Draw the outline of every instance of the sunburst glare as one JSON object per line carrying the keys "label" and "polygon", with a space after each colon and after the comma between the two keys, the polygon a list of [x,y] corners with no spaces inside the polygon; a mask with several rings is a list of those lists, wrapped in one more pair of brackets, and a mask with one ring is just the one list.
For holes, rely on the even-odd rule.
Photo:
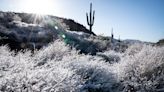
{"label": "sunburst glare", "polygon": [[22,7],[27,11],[31,13],[42,14],[52,14],[54,7],[54,0],[23,0],[23,6]]}

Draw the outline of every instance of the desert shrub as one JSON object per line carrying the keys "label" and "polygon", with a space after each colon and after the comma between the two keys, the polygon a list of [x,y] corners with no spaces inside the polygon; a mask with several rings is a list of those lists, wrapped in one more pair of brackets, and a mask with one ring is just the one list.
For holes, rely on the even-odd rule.
{"label": "desert shrub", "polygon": [[96,54],[99,58],[100,57],[105,61],[110,63],[111,64],[119,62],[121,59],[122,54],[118,52],[113,51],[109,50],[111,51],[108,51],[101,53],[100,52]]}
{"label": "desert shrub", "polygon": [[[115,82],[114,75],[111,74],[110,69],[106,63],[95,57],[87,55],[81,55],[76,51],[71,49],[63,43],[59,41],[55,41],[54,43],[49,45],[49,46],[44,48],[39,51],[35,51],[34,55],[31,55],[29,51],[28,51],[24,53],[20,52],[16,55],[11,55],[9,50],[8,54],[2,53],[4,54],[0,54],[3,59],[1,57],[1,66],[6,65],[5,63],[9,63],[8,65],[9,67],[4,70],[0,69],[2,74],[0,78],[0,90],[3,91],[56,91],[72,91],[93,90],[109,90],[112,86],[109,87],[109,85]],[[0,50],[4,52],[4,49],[0,49]]]}
{"label": "desert shrub", "polygon": [[18,15],[14,15],[16,16],[13,16],[13,21],[21,21],[22,20]]}
{"label": "desert shrub", "polygon": [[[119,76],[123,82],[126,87],[124,88],[127,90],[130,90],[126,88],[129,88],[130,85],[132,89],[133,87],[136,91],[153,92],[161,90],[163,90],[163,82],[164,74],[163,70],[164,60],[164,47],[154,47],[149,45],[137,44],[139,45],[134,45],[128,49],[124,56],[122,58],[120,62],[117,67],[119,67]],[[159,81],[160,79],[160,83]]]}
{"label": "desert shrub", "polygon": [[0,46],[0,91],[13,91],[17,92],[28,91],[28,92],[35,91],[39,92],[40,91],[53,91],[66,92],[70,91],[75,92],[121,92],[131,91],[151,92],[163,91],[164,79],[164,69],[164,47],[155,47],[148,45],[139,44],[131,47],[124,53],[120,53],[113,51],[107,51],[101,54],[105,55],[111,59],[111,61],[115,61],[115,57],[118,62],[114,62],[111,64],[107,62],[100,57],[96,56],[80,54],[74,49],[72,49],[67,45],[59,40],[58,40],[39,50],[35,50],[33,54],[29,51],[21,51],[16,54],[12,52],[5,46]]}

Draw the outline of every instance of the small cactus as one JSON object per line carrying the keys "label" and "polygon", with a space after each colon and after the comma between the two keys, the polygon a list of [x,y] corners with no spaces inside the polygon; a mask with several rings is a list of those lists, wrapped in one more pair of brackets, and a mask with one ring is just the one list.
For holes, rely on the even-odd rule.
{"label": "small cactus", "polygon": [[88,24],[90,29],[89,29],[92,33],[92,27],[94,23],[94,17],[95,19],[94,15],[95,17],[95,12],[94,10],[92,15],[92,3],[90,3],[90,15],[88,17],[88,13],[86,13],[87,23]]}
{"label": "small cactus", "polygon": [[119,34],[118,42],[121,42],[120,37],[120,36]]}
{"label": "small cactus", "polygon": [[114,36],[113,32],[113,28],[112,27],[111,34],[111,42],[113,43]]}

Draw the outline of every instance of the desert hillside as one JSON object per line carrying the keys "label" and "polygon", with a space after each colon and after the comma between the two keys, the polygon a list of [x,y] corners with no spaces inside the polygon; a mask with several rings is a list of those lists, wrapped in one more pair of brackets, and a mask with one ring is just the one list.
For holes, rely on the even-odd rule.
{"label": "desert hillside", "polygon": [[[124,51],[127,47],[127,42],[125,45],[123,41],[119,41],[115,39],[113,39],[113,43],[111,43],[111,38],[109,37],[97,36],[92,32],[88,30],[82,25],[78,23],[77,23],[70,19],[66,19],[54,16],[46,15],[40,15],[24,13],[4,12],[0,12],[0,34],[1,40],[0,44],[3,45],[8,44],[8,45],[12,50],[31,49],[39,49],[47,45],[55,40],[60,39],[70,46],[75,48],[81,52],[84,53],[88,54],[88,53],[92,54],[96,54],[96,52],[100,52],[104,51],[108,49],[113,49],[117,51]],[[123,49],[118,49],[121,48]]]}

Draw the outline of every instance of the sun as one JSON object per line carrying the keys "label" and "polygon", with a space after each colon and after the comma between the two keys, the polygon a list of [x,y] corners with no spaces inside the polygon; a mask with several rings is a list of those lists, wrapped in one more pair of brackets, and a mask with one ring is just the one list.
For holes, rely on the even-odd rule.
{"label": "sun", "polygon": [[25,11],[32,13],[41,14],[52,14],[54,9],[54,4],[55,6],[54,0],[24,0],[23,3],[24,3],[22,7],[23,9],[24,7]]}

